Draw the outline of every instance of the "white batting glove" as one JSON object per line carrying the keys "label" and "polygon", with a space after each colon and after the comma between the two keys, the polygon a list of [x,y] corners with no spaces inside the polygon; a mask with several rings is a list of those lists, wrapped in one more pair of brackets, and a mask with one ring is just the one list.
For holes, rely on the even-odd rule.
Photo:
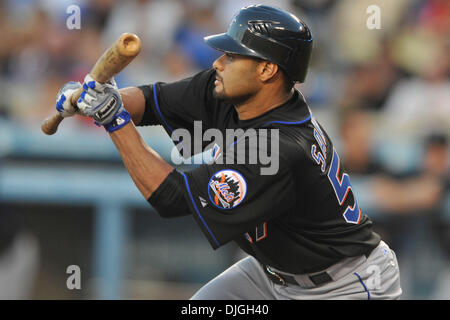
{"label": "white batting glove", "polygon": [[107,131],[111,132],[121,128],[127,124],[131,119],[130,115],[124,108],[120,94],[114,78],[113,78],[107,83],[102,84],[96,81],[88,74],[84,80],[83,91],[77,103],[80,113],[88,117],[92,117],[97,125],[103,125]]}
{"label": "white batting glove", "polygon": [[77,111],[75,107],[71,103],[71,98],[72,94],[80,88],[81,84],[77,82],[70,81],[63,85],[59,91],[57,95],[56,102],[56,108],[60,115],[64,118],[73,116]]}

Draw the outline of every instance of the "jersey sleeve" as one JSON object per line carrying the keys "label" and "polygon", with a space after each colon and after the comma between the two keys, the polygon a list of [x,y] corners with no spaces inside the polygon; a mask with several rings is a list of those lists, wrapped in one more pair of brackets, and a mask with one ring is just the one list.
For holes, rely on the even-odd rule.
{"label": "jersey sleeve", "polygon": [[[215,69],[210,69],[201,72],[189,78],[170,83],[159,82],[146,86],[140,86],[145,98],[146,103],[144,115],[143,119],[139,125],[141,126],[161,124],[177,146],[180,152],[183,148],[183,140],[188,139],[191,146],[194,146],[194,138],[197,130],[197,134],[203,134],[203,130],[213,126],[213,119],[218,101],[213,96],[213,91],[215,75]],[[180,153],[185,157],[189,157],[193,154],[189,148],[184,148],[184,152]],[[206,146],[207,145],[202,145],[202,149]]]}
{"label": "jersey sleeve", "polygon": [[202,165],[191,171],[183,173],[185,192],[185,199],[196,221],[214,249],[253,230],[259,224],[266,222],[284,213],[295,204],[294,187],[291,173],[289,168],[281,158],[277,172],[268,175],[263,173],[261,164],[229,164],[225,160],[223,165],[215,163],[206,165]]}

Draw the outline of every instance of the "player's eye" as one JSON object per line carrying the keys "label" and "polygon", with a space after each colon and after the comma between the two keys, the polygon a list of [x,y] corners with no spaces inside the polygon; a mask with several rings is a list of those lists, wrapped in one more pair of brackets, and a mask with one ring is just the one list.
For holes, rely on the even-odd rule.
{"label": "player's eye", "polygon": [[234,55],[233,55],[229,53],[225,53],[226,57],[227,57],[228,61],[232,61],[234,59]]}

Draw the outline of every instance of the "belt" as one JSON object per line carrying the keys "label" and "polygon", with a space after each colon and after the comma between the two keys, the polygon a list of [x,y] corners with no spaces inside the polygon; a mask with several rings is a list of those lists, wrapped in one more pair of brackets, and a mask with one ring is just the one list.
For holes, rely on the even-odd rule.
{"label": "belt", "polygon": [[[274,271],[270,266],[263,264],[263,269],[266,274],[271,281],[275,283],[283,286],[287,286],[287,284],[298,285],[302,285],[292,275],[282,274],[278,271]],[[322,285],[329,282],[333,281],[333,279],[327,271],[316,273],[306,275],[312,283],[316,286]],[[374,248],[365,253],[364,255],[367,259],[374,249]]]}
{"label": "belt", "polygon": [[[284,286],[288,284],[299,285],[299,284],[294,277],[289,275],[283,274],[273,271],[271,267],[267,265],[263,265],[263,269],[270,280],[276,284]],[[333,280],[329,274],[325,271],[320,273],[308,275],[309,279],[317,286],[330,282]]]}

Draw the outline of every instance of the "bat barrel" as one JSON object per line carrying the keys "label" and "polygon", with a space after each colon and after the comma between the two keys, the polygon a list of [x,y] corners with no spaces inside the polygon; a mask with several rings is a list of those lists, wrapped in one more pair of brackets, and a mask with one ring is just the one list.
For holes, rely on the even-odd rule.
{"label": "bat barrel", "polygon": [[124,56],[131,57],[135,57],[140,52],[141,48],[141,42],[139,38],[134,34],[130,33],[123,33],[119,39],[118,44],[118,49],[120,54]]}

